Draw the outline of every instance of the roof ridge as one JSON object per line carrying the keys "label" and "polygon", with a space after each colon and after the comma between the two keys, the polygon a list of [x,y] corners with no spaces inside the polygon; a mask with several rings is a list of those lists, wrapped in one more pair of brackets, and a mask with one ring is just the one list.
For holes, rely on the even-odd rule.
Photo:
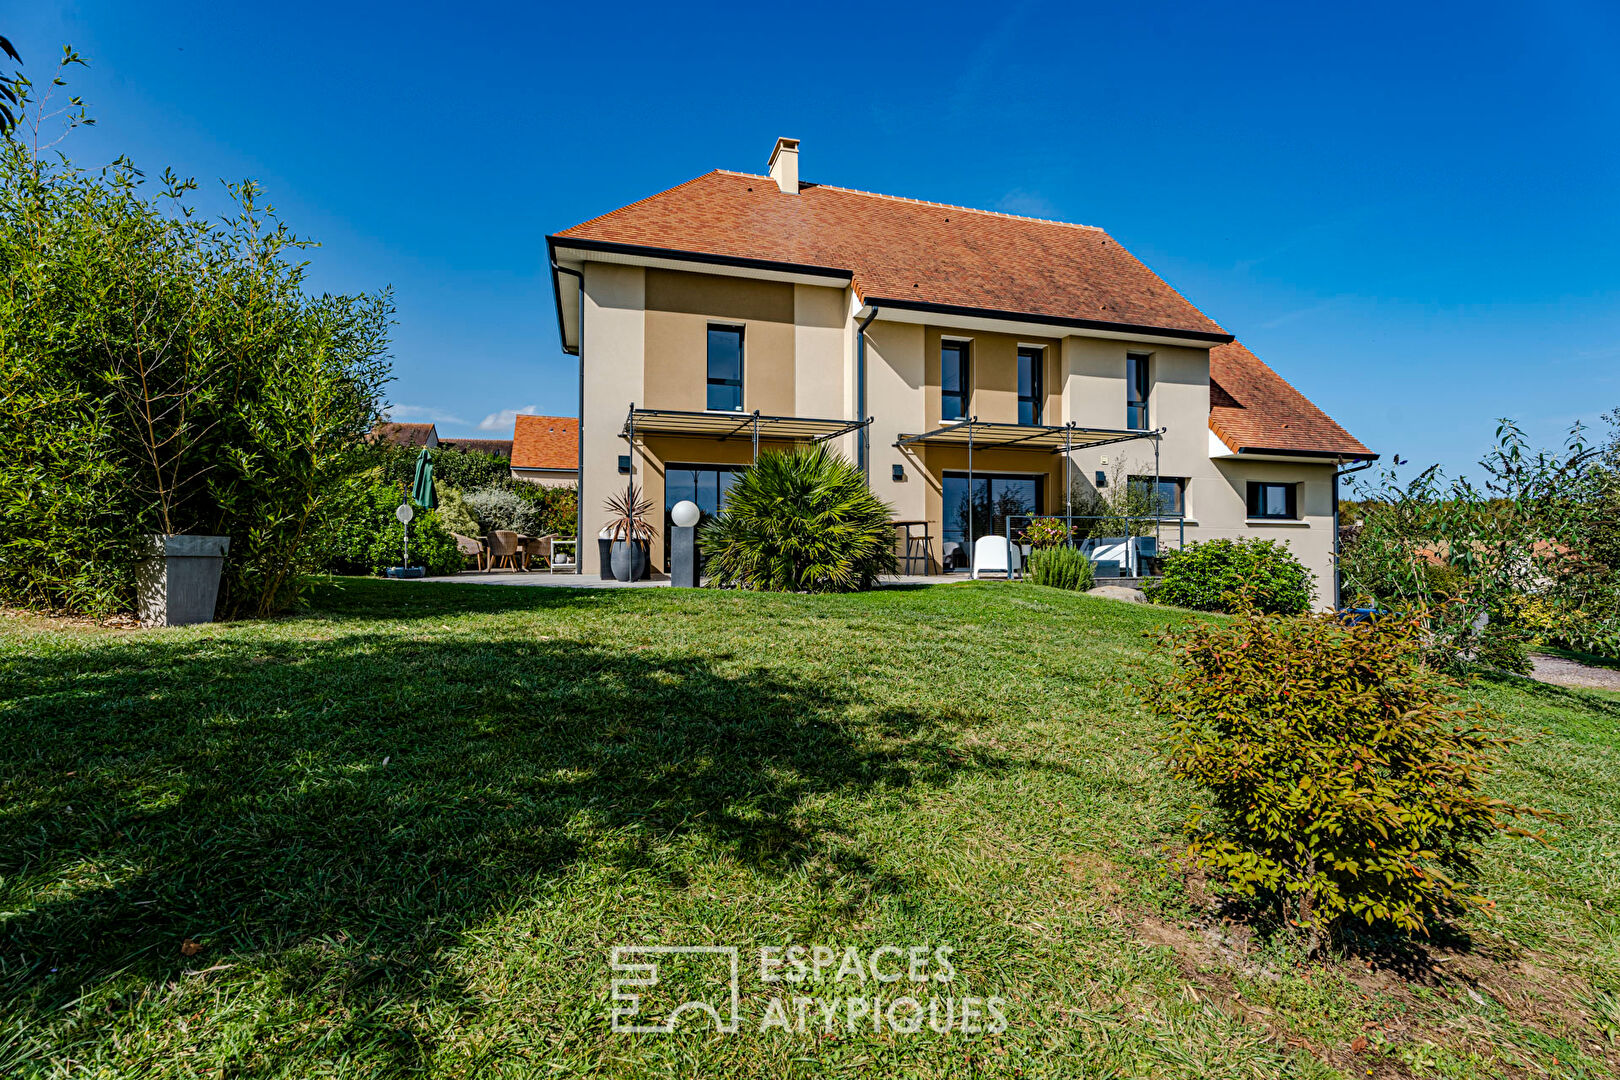
{"label": "roof ridge", "polygon": [[[1048,218],[1037,217],[981,208],[856,189],[836,185],[808,182],[815,187],[864,196],[920,205],[930,206],[1021,221],[1057,225],[1107,234],[1106,230],[1099,226]],[[713,172],[753,179],[770,180],[769,176],[724,169],[717,169]]]}

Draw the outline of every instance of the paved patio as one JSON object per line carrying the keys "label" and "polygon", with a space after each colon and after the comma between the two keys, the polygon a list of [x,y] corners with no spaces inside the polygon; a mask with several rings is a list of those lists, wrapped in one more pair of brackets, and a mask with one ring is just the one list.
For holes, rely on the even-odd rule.
{"label": "paved patio", "polygon": [[[659,587],[671,587],[668,575],[656,574],[651,579],[631,582],[603,580],[595,574],[581,575],[565,573],[553,574],[543,570],[530,572],[496,571],[489,572],[469,571],[457,575],[390,580],[511,586],[605,589]],[[880,587],[953,584],[968,580],[967,574],[948,575],[898,575],[881,579]]]}

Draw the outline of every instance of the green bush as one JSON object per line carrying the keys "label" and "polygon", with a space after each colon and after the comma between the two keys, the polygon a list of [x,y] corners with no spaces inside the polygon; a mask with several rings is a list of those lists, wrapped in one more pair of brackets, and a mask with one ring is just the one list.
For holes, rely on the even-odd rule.
{"label": "green bush", "polygon": [[1296,614],[1308,611],[1314,593],[1311,575],[1286,546],[1278,541],[1254,539],[1219,539],[1193,543],[1164,555],[1161,579],[1146,591],[1151,602],[1196,610],[1230,612],[1249,610],[1273,614]]}
{"label": "green bush", "polygon": [[841,592],[872,587],[878,575],[896,572],[895,539],[891,508],[871,493],[860,470],[822,444],[785,451],[764,451],[754,465],[738,474],[727,496],[727,509],[702,527],[699,541],[712,584],[773,591]]}
{"label": "green bush", "polygon": [[372,458],[365,444],[387,379],[388,296],[321,296],[307,290],[300,242],[272,214],[251,182],[230,188],[233,208],[223,221],[204,221],[189,203],[194,184],[167,174],[153,184],[125,158],[97,171],[78,170],[54,152],[38,157],[21,141],[0,140],[0,415],[0,601],[100,615],[133,608],[135,570],[145,534],[229,535],[218,609],[224,616],[267,615],[296,602],[305,572],[317,568],[327,517],[350,502]]}
{"label": "green bush", "polygon": [[461,491],[435,479],[434,488],[438,505],[435,510],[443,526],[452,533],[470,537],[477,537],[482,535],[478,521],[469,508]]}
{"label": "green bush", "polygon": [[1156,712],[1171,723],[1167,755],[1173,774],[1203,786],[1211,803],[1189,822],[1190,853],[1240,895],[1275,900],[1288,921],[1308,933],[1311,952],[1342,918],[1387,922],[1405,932],[1420,933],[1451,904],[1489,905],[1460,878],[1473,873],[1482,842],[1498,832],[1531,835],[1508,820],[1529,811],[1487,796],[1483,786],[1495,759],[1510,741],[1490,732],[1496,718],[1481,707],[1459,703],[1459,683],[1423,665],[1420,618],[1392,617],[1351,628],[1328,616],[1284,618],[1251,613],[1230,624],[1197,624],[1165,633],[1160,644],[1174,650],[1178,669],[1151,687],[1148,697]]}
{"label": "green bush", "polygon": [[530,522],[535,530],[531,535],[553,534],[570,537],[576,533],[577,487],[573,485],[556,487],[518,480],[513,482],[513,489],[531,508]]}
{"label": "green bush", "polygon": [[[442,446],[431,450],[435,479],[462,491],[494,486],[512,485],[518,482],[511,479],[509,459],[480,451],[461,450]],[[378,448],[382,458],[383,478],[388,483],[403,483],[408,487],[413,483],[415,466],[420,452],[420,447],[384,445]]]}
{"label": "green bush", "polygon": [[1032,552],[1029,561],[1029,578],[1034,584],[1069,590],[1086,590],[1092,587],[1094,579],[1094,568],[1092,563],[1076,549],[1068,547],[1038,548]]}
{"label": "green bush", "polygon": [[[401,563],[404,529],[395,515],[398,507],[407,497],[398,484],[378,480],[348,501],[340,514],[335,515],[322,536],[323,569],[338,574],[371,574]],[[465,561],[455,544],[454,537],[438,513],[412,503],[416,515],[411,523],[410,563],[414,566],[426,566],[434,576],[458,573]]]}

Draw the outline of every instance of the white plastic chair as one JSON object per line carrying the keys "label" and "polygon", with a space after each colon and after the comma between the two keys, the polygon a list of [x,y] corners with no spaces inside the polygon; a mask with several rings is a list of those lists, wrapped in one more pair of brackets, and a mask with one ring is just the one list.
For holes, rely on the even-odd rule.
{"label": "white plastic chair", "polygon": [[974,543],[971,577],[977,580],[982,572],[1001,572],[1010,580],[1015,572],[1021,570],[1021,555],[1017,548],[1010,544],[1006,536],[986,535],[978,538]]}

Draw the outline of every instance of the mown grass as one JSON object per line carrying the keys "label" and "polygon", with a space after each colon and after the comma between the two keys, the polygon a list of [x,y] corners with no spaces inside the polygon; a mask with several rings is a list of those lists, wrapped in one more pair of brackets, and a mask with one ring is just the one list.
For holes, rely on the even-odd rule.
{"label": "mown grass", "polygon": [[[1482,873],[1500,917],[1462,922],[1439,948],[1303,963],[1285,942],[1228,925],[1172,859],[1191,794],[1169,780],[1155,755],[1156,729],[1130,684],[1160,663],[1143,633],[1184,615],[1020,585],[978,584],[823,598],[664,590],[504,589],[358,581],[323,589],[307,615],[278,622],[132,632],[87,631],[0,620],[0,1076],[1074,1076],[1604,1075],[1620,1061],[1620,696],[1502,680],[1475,689],[1526,737],[1497,777],[1502,795],[1566,814],[1554,847],[1494,842]],[[772,987],[745,958],[738,1035],[686,1024],[673,1036],[611,1033],[609,949],[628,944],[726,944],[749,950],[791,944],[953,947],[951,994],[1003,997],[1010,1027],[1002,1035],[758,1030]],[[672,964],[647,1013],[713,975]],[[896,991],[848,982],[814,987],[816,999]]]}

